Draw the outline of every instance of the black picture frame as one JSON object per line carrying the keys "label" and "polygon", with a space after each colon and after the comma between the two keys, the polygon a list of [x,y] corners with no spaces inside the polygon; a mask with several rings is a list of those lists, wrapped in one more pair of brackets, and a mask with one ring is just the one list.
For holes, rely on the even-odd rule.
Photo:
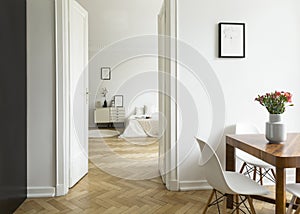
{"label": "black picture frame", "polygon": [[109,67],[101,67],[101,79],[104,80],[110,80],[111,78],[111,68]]}
{"label": "black picture frame", "polygon": [[123,107],[123,95],[115,95],[114,98],[114,103],[115,107]]}
{"label": "black picture frame", "polygon": [[219,50],[218,57],[221,58],[245,58],[245,23],[237,23],[225,22],[221,22],[218,24],[219,34]]}

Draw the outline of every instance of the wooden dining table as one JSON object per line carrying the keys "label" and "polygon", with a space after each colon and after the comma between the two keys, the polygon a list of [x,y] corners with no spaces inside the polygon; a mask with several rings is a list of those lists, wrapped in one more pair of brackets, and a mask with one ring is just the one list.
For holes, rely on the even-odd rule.
{"label": "wooden dining table", "polygon": [[[226,137],[226,170],[231,171],[235,171],[235,147],[250,154],[272,165],[276,168],[276,177],[275,198],[276,199],[272,201],[275,203],[275,207],[276,214],[286,214],[286,168],[296,168],[295,182],[300,183],[300,133],[289,133],[286,141],[281,143],[270,143],[265,139],[265,135],[261,134],[228,135]],[[254,198],[270,202],[272,202],[269,197],[259,196],[254,196]]]}

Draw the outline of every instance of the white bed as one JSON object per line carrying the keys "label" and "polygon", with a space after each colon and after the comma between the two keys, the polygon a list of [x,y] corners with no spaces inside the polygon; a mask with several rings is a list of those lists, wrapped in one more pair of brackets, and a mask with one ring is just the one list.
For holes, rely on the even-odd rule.
{"label": "white bed", "polygon": [[150,115],[142,115],[136,116],[138,115],[133,115],[128,118],[128,124],[125,130],[122,135],[120,135],[121,138],[125,138],[142,137],[158,137],[159,135],[158,113]]}

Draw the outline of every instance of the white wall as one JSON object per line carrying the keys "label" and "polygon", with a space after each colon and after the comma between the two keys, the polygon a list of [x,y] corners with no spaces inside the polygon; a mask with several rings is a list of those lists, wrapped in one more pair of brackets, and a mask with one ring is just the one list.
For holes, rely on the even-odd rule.
{"label": "white wall", "polygon": [[[299,86],[300,76],[300,4],[299,0],[289,0],[285,1],[277,0],[258,0],[246,1],[230,0],[226,1],[218,0],[187,0],[178,2],[178,39],[188,43],[204,56],[212,67],[218,77],[224,93],[226,106],[226,128],[238,122],[251,122],[255,124],[264,132],[265,123],[268,119],[268,112],[254,100],[257,95],[276,90],[284,90],[289,91],[294,95],[293,100],[295,107],[289,107],[284,114],[285,120],[289,131],[300,131],[300,121],[295,118],[300,118],[300,113],[298,109],[300,102],[300,90]],[[198,149],[192,137],[196,135],[207,139],[211,129],[211,123],[213,115],[209,110],[209,100],[205,93],[205,89],[200,85],[186,84],[188,89],[198,101],[197,105],[200,110],[198,117],[198,131],[191,131],[187,134],[191,137],[179,142],[180,156],[183,163],[180,167],[180,181],[200,184],[204,177],[197,164],[198,158]],[[241,22],[246,23],[246,59],[223,59],[217,58],[218,42],[218,29],[216,25],[220,22]],[[189,103],[185,103],[179,87],[179,105],[188,108]],[[224,161],[224,147],[225,141],[223,140],[220,147],[220,158]],[[186,70],[179,66],[179,76],[183,77]],[[190,149],[193,151],[189,155],[183,154]],[[178,51],[179,57],[181,52],[180,47]],[[203,70],[196,72],[208,72]],[[197,112],[189,112],[194,115]]]}
{"label": "white wall", "polygon": [[28,196],[49,196],[54,195],[55,179],[55,49],[54,0],[27,0],[27,33],[28,47],[27,56],[28,60],[27,79],[28,89],[27,93],[28,99],[28,146],[27,150],[28,182]]}
{"label": "white wall", "polygon": [[[158,99],[157,93],[149,93],[145,91],[149,88],[157,89],[157,76],[154,71],[157,71],[157,58],[153,57],[140,57],[128,60],[118,65],[112,65],[109,61],[101,62],[101,59],[93,58],[102,48],[107,47],[111,44],[127,38],[144,35],[157,34],[157,17],[163,0],[155,0],[151,1],[147,0],[93,0],[76,0],[89,12],[89,57],[91,61],[89,66],[89,90],[90,94],[89,127],[95,126],[93,119],[93,111],[97,101],[101,101],[101,89],[106,86],[109,91],[108,99],[117,94],[122,94],[124,97],[124,104],[127,115],[133,112],[134,107],[140,105],[146,105],[149,111],[157,105]],[[143,79],[149,76],[148,72],[152,72],[151,81],[149,86],[145,88],[144,93],[140,91],[136,91],[137,97],[132,97],[132,85],[137,85],[143,86]],[[113,67],[111,81],[101,81],[100,76],[100,68],[109,66]],[[128,83],[133,84],[128,88]]]}
{"label": "white wall", "polygon": [[158,95],[157,91],[158,87],[157,82],[158,82],[157,71],[157,57],[140,57],[128,60],[122,63],[113,69],[111,79],[110,81],[100,81],[99,63],[97,61],[90,63],[90,71],[94,71],[94,77],[90,81],[94,83],[90,87],[93,92],[97,92],[96,96],[91,97],[91,108],[95,108],[94,103],[100,100],[103,105],[103,98],[101,94],[102,88],[106,87],[109,91],[107,95],[107,100],[112,100],[114,95],[118,95],[119,94],[124,95],[124,106],[126,109],[126,115],[128,116],[134,113],[136,106],[140,106],[145,105],[145,114],[151,114],[157,106],[158,99]]}

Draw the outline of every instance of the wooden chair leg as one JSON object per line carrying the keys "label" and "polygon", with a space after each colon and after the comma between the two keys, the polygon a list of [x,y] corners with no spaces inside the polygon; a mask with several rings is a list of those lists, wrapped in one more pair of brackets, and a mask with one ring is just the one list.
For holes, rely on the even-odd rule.
{"label": "wooden chair leg", "polygon": [[263,180],[262,169],[263,168],[259,167],[260,179],[260,184],[263,185]]}
{"label": "wooden chair leg", "polygon": [[222,214],[226,214],[227,212],[227,199],[226,195],[224,195],[223,203],[223,207],[222,211],[223,209]]}
{"label": "wooden chair leg", "polygon": [[247,196],[247,198],[250,208],[252,214],[256,214],[256,212],[253,205],[253,201],[251,197],[249,196]]}
{"label": "wooden chair leg", "polygon": [[239,214],[239,195],[237,195],[239,194],[235,195],[236,199],[236,203],[237,205],[236,210],[236,214]]}
{"label": "wooden chair leg", "polygon": [[213,189],[209,198],[202,213],[205,214],[206,213],[210,203],[211,203],[212,200],[215,193],[215,189]]}
{"label": "wooden chair leg", "polygon": [[300,212],[300,205],[299,205],[294,214],[299,214]]}
{"label": "wooden chair leg", "polygon": [[254,165],[253,178],[253,180],[256,181],[256,177],[257,169]]}
{"label": "wooden chair leg", "polygon": [[297,197],[293,195],[293,196],[290,202],[287,212],[287,214],[292,214],[293,208],[293,206],[296,201]]}
{"label": "wooden chair leg", "polygon": [[239,173],[243,173],[243,171],[247,164],[245,163],[247,162],[244,162],[241,168]]}

